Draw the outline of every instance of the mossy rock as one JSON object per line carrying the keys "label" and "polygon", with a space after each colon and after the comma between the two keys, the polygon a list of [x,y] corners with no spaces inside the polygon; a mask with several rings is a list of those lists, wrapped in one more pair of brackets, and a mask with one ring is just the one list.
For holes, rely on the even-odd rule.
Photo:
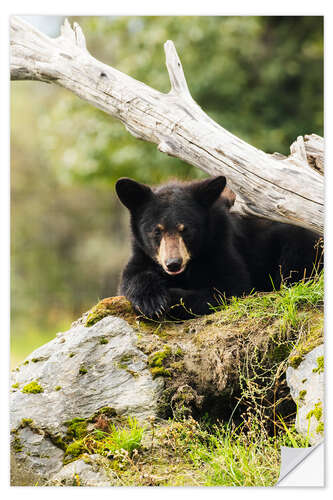
{"label": "mossy rock", "polygon": [[123,296],[116,296],[114,297],[106,298],[102,300],[92,308],[86,320],[85,324],[86,328],[92,326],[105,317],[112,315],[125,319],[128,323],[132,324],[135,323],[136,314],[132,306],[128,300]]}
{"label": "mossy rock", "polygon": [[67,428],[67,436],[71,438],[79,439],[86,435],[87,431],[87,421],[86,419],[78,418],[73,419],[73,420],[65,422],[65,424]]}
{"label": "mossy rock", "polygon": [[[323,343],[324,339],[324,319],[322,311],[313,311],[311,314],[311,320],[307,324],[308,329],[305,334],[303,334],[299,342],[291,354],[288,361],[290,366],[295,369],[300,365],[306,355],[311,351]],[[323,366],[323,360],[322,363]]]}
{"label": "mossy rock", "polygon": [[86,451],[86,448],[83,441],[82,440],[78,440],[73,442],[68,445],[65,451],[64,464],[69,463],[71,460],[76,459]]}

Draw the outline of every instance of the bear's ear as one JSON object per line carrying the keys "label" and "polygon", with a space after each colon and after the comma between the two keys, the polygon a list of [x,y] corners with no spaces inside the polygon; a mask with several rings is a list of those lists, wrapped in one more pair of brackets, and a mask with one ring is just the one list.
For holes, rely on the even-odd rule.
{"label": "bear's ear", "polygon": [[226,178],[223,176],[218,176],[216,177],[207,179],[199,183],[198,184],[195,189],[194,194],[196,201],[206,208],[210,207],[220,196],[226,184]]}
{"label": "bear's ear", "polygon": [[139,183],[129,178],[120,178],[116,183],[115,188],[118,196],[121,202],[131,211],[142,205],[150,199],[153,195],[153,193],[149,186]]}
{"label": "bear's ear", "polygon": [[227,186],[226,186],[223,191],[221,198],[228,209],[232,208],[235,203],[236,198],[236,194]]}

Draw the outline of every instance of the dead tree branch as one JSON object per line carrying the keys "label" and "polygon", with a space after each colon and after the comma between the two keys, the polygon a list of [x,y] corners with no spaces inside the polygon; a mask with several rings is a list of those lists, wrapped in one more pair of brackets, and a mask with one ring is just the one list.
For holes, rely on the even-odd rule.
{"label": "dead tree branch", "polygon": [[123,122],[128,131],[135,137],[157,144],[160,151],[179,158],[198,167],[211,175],[226,175],[229,185],[237,194],[236,210],[274,220],[296,224],[323,233],[324,184],[323,179],[323,139],[314,135],[299,137],[291,147],[291,155],[287,157],[267,154],[246,143],[223,128],[206,115],[190,94],[179,57],[172,41],[165,42],[166,63],[171,83],[171,91],[166,95],[93,58],[87,50],[84,35],[78,24],[74,23],[73,29],[66,19],[59,38],[51,39],[18,17],[11,17],[11,80],[38,80],[59,85],[73,92],[83,99]]}

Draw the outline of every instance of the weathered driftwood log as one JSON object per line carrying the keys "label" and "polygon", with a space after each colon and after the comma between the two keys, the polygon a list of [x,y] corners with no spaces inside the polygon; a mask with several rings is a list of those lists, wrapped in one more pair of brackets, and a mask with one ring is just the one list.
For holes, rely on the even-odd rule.
{"label": "weathered driftwood log", "polygon": [[70,90],[88,102],[122,121],[129,132],[137,138],[156,143],[159,150],[196,166],[212,175],[225,175],[231,188],[237,193],[236,210],[302,226],[323,233],[323,207],[324,201],[323,178],[318,171],[322,172],[323,160],[323,139],[313,135],[298,138],[291,148],[291,155],[287,157],[267,154],[246,143],[223,128],[206,115],[190,94],[178,55],[172,41],[165,42],[166,63],[171,83],[171,91],[166,95],[99,61],[90,55],[86,48],[85,38],[79,25],[75,23],[73,27],[66,21],[58,38],[51,39],[18,17],[11,17],[11,79],[16,80],[36,80],[55,83]]}

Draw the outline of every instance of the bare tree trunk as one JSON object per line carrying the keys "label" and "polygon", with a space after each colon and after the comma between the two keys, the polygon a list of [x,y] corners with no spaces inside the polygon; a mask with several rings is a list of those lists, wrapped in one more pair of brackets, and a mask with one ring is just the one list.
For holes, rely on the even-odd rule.
{"label": "bare tree trunk", "polygon": [[166,95],[93,58],[86,49],[85,38],[79,25],[74,23],[73,30],[66,19],[60,38],[51,39],[18,17],[11,17],[11,79],[16,80],[38,80],[57,84],[70,90],[93,105],[122,121],[129,132],[137,138],[156,143],[160,151],[179,158],[202,169],[211,175],[226,175],[229,185],[237,194],[236,210],[274,220],[296,224],[323,234],[324,183],[322,174],[323,166],[323,138],[314,135],[299,137],[291,147],[291,154],[288,158],[277,154],[269,155],[246,143],[223,128],[206,115],[191,97],[177,52],[172,41],[165,42],[166,63],[171,83],[171,91]]}

